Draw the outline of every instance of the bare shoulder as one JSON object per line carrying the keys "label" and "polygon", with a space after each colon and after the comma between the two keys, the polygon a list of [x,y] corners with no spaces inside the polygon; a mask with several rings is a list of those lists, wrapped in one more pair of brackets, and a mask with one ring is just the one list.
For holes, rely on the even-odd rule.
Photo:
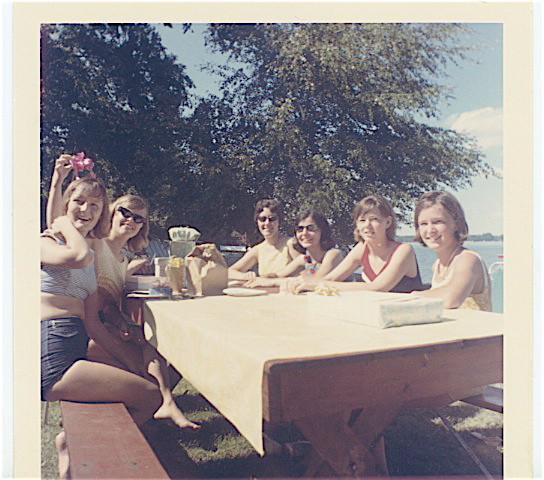
{"label": "bare shoulder", "polygon": [[398,259],[399,261],[403,261],[410,258],[415,257],[415,253],[411,245],[410,245],[406,243],[400,243],[397,248],[393,251],[392,258]]}
{"label": "bare shoulder", "polygon": [[476,270],[481,269],[482,263],[481,259],[477,253],[470,250],[464,250],[458,254],[455,263],[455,268],[459,270]]}
{"label": "bare shoulder", "polygon": [[415,255],[414,249],[413,248],[410,244],[406,243],[400,243],[396,251],[400,254],[405,255]]}
{"label": "bare shoulder", "polygon": [[365,247],[365,243],[363,242],[359,242],[350,250],[349,254],[360,255],[358,254],[362,255],[363,252]]}
{"label": "bare shoulder", "polygon": [[472,263],[481,263],[481,260],[479,255],[475,252],[471,250],[465,249],[458,255],[460,261]]}
{"label": "bare shoulder", "polygon": [[264,242],[258,243],[260,244],[255,245],[248,250],[244,255],[246,257],[257,257],[258,255],[259,250],[262,248]]}

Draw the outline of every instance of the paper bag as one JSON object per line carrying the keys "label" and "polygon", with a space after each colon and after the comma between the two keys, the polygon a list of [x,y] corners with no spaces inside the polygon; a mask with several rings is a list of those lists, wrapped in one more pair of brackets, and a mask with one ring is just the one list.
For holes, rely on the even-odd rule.
{"label": "paper bag", "polygon": [[187,286],[188,292],[194,295],[221,295],[223,289],[227,288],[228,278],[228,267],[221,253],[214,244],[203,244],[195,247],[186,257],[186,264]]}

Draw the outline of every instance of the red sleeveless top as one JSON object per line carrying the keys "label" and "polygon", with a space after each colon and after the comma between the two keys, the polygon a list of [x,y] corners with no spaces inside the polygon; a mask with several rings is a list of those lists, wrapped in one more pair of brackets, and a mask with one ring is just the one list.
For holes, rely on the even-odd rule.
{"label": "red sleeveless top", "polygon": [[[369,250],[368,245],[365,245],[361,261],[361,268],[363,280],[368,283],[374,281],[384,270],[388,265],[395,251],[401,244],[399,243],[392,252],[388,259],[377,274],[371,267],[369,259]],[[394,287],[389,290],[390,292],[401,293],[409,293],[415,290],[422,290],[423,286],[421,281],[418,264],[416,258],[416,264],[417,272],[415,277],[404,276]]]}

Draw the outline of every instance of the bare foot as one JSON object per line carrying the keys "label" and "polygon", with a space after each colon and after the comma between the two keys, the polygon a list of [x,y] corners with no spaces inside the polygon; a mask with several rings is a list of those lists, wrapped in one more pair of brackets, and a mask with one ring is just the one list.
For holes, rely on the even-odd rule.
{"label": "bare foot", "polygon": [[175,425],[182,429],[200,430],[201,426],[200,425],[190,421],[177,406],[173,400],[167,403],[168,402],[163,403],[159,409],[155,412],[154,417],[156,419],[168,419],[172,421]]}
{"label": "bare foot", "polygon": [[61,431],[55,438],[55,445],[57,449],[58,455],[59,480],[66,480],[70,479],[69,464],[68,448],[67,448],[65,432]]}

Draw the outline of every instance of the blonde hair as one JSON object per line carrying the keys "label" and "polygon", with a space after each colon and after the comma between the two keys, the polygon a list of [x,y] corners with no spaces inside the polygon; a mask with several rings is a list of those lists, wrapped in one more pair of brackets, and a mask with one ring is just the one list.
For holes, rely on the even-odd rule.
{"label": "blonde hair", "polygon": [[468,226],[463,209],[456,197],[450,193],[442,191],[431,191],[423,194],[417,201],[414,216],[415,235],[414,240],[426,246],[419,232],[418,218],[422,210],[437,205],[442,206],[453,218],[456,226],[455,237],[461,244],[468,238]]}
{"label": "blonde hair", "polygon": [[[127,208],[130,210],[145,210],[146,214],[146,218],[149,210],[147,201],[137,195],[127,194],[116,199],[109,207],[110,211],[109,224],[111,229],[113,218],[118,207],[122,206]],[[147,217],[137,235],[127,241],[127,247],[132,252],[141,252],[149,243],[148,235],[149,233],[149,222]]]}
{"label": "blonde hair", "polygon": [[357,220],[362,216],[366,215],[372,209],[377,208],[382,216],[391,218],[391,224],[386,230],[387,239],[391,241],[395,241],[396,231],[397,226],[395,214],[391,205],[386,198],[378,194],[374,194],[365,197],[357,203],[353,211],[353,219],[355,224],[354,235],[355,241],[359,242],[363,240],[358,231],[357,226]]}
{"label": "blonde hair", "polygon": [[81,187],[82,192],[101,201],[102,203],[102,210],[98,221],[94,228],[89,232],[89,236],[93,238],[102,238],[108,235],[109,231],[108,214],[107,206],[109,201],[105,186],[101,180],[97,178],[88,176],[79,178],[71,182],[66,189],[62,197],[62,201],[63,213],[66,214],[70,200],[72,196],[78,187]]}

